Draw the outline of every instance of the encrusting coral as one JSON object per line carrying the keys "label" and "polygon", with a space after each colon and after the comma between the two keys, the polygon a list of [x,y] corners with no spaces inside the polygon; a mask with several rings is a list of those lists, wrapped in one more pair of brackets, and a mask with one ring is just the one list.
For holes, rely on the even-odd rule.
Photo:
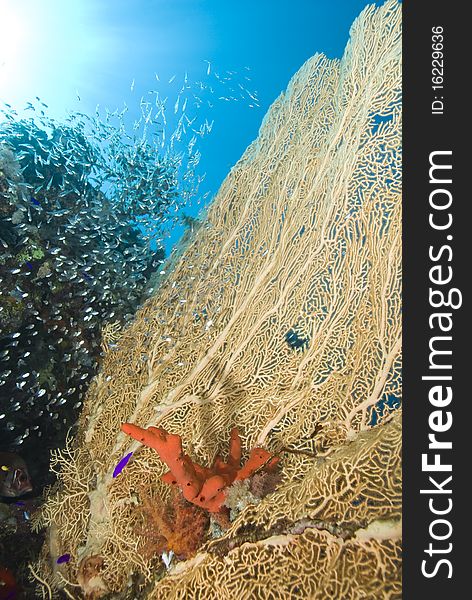
{"label": "encrusting coral", "polygon": [[[87,393],[74,449],[62,457],[58,483],[44,506],[42,524],[49,528],[50,547],[72,556],[61,568],[66,579],[76,585],[79,563],[97,555],[104,558],[95,589],[102,583],[110,594],[145,600],[226,600],[234,598],[337,600],[393,600],[401,597],[401,217],[401,3],[389,0],[381,6],[368,6],[351,27],[351,37],[341,61],[315,55],[304,64],[266,114],[258,136],[226,178],[200,227],[190,234],[156,291],[121,334]],[[142,489],[166,502],[173,489],[160,479],[167,469],[156,452],[125,435],[120,428],[125,421],[172,432],[176,453],[182,440],[192,465],[211,465],[236,423],[242,438],[242,464],[255,447],[280,457],[281,481],[256,504],[226,488],[229,504],[234,493],[240,511],[217,539],[206,538],[191,559],[173,562],[167,570],[159,558],[145,556],[140,534]],[[49,575],[45,560],[34,568],[51,586],[63,587],[77,598],[76,590]],[[117,478],[112,476],[117,463],[132,451],[134,455]],[[260,476],[254,474],[248,489],[255,498]],[[49,549],[51,564],[58,554]]]}
{"label": "encrusting coral", "polygon": [[241,442],[237,428],[233,428],[231,432],[228,462],[224,462],[218,454],[210,468],[206,468],[191,460],[189,456],[183,453],[181,440],[180,436],[171,434],[161,428],[151,427],[144,429],[130,423],[126,423],[121,426],[122,431],[149,447],[153,448],[170,470],[161,477],[162,481],[180,488],[185,499],[192,503],[213,513],[224,512],[225,490],[235,481],[245,480],[261,469],[273,471],[280,460],[262,448],[254,448],[244,466],[240,467],[241,455]]}

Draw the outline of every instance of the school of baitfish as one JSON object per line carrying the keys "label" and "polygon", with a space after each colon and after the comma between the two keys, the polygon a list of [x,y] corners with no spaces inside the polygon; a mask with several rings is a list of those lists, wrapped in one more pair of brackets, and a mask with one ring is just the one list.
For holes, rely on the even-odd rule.
{"label": "school of baitfish", "polygon": [[[203,177],[195,172],[200,158],[197,140],[210,132],[213,125],[207,118],[199,126],[198,115],[188,113],[188,108],[199,109],[205,102],[210,109],[216,101],[248,101],[251,108],[258,105],[257,93],[247,90],[248,72],[240,82],[235,71],[227,71],[224,76],[212,71],[208,61],[205,80],[190,83],[186,73],[170,116],[166,112],[167,98],[161,100],[157,89],[149,92],[150,99],[141,98],[138,119],[130,126],[125,125],[128,107],[101,115],[98,106],[95,116],[74,112],[62,123],[47,117],[47,106],[38,98],[25,109],[32,117],[22,117],[8,104],[0,113],[0,416],[1,450],[19,450],[27,456],[33,448],[38,461],[47,465],[50,448],[61,446],[68,430],[76,421],[85,392],[99,365],[101,353],[101,332],[106,323],[126,324],[151,289],[148,282],[165,258],[162,240],[165,234],[180,219],[178,211],[197,195]],[[166,113],[176,127],[166,139]],[[230,86],[230,95],[219,95],[222,85]]]}

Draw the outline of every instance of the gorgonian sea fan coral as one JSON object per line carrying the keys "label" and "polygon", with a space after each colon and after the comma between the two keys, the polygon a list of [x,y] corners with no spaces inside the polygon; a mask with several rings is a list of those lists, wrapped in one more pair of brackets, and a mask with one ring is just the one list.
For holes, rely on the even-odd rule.
{"label": "gorgonian sea fan coral", "polygon": [[[401,416],[398,407],[401,396],[401,4],[390,0],[380,7],[368,6],[352,26],[350,40],[340,62],[318,54],[304,64],[266,114],[258,136],[224,180],[202,226],[190,236],[155,293],[106,355],[101,371],[88,392],[75,449],[65,458],[63,483],[49,497],[43,511],[43,524],[50,527],[50,546],[72,555],[63,569],[68,582],[76,582],[79,561],[95,555],[105,559],[98,576],[109,591],[119,593],[132,581],[143,586],[133,596],[148,599],[297,598],[393,599],[401,596]],[[160,480],[166,469],[154,450],[141,446],[119,430],[123,421],[161,428],[181,437],[191,461],[208,466],[227,442],[232,424],[237,423],[245,449],[261,447],[281,457],[282,482],[258,503],[245,505],[220,540],[207,540],[194,557],[156,575],[155,562],[143,557],[136,529],[139,489],[144,484],[166,499],[170,487]],[[132,450],[133,458],[118,478],[111,477],[116,463]],[[44,560],[39,567],[49,582],[68,587],[58,576],[55,580]]]}

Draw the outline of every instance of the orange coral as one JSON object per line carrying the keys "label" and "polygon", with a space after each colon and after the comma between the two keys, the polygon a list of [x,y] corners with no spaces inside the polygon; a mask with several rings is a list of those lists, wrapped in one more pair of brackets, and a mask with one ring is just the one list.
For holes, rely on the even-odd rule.
{"label": "orange coral", "polygon": [[129,423],[124,423],[121,427],[122,431],[151,448],[155,449],[161,459],[169,467],[170,471],[162,476],[163,482],[180,487],[184,498],[190,502],[212,513],[224,512],[225,489],[231,485],[233,481],[247,479],[262,467],[271,472],[279,462],[279,458],[274,456],[262,448],[255,448],[251,451],[249,459],[243,467],[240,466],[241,452],[241,441],[237,427],[231,430],[228,462],[224,462],[220,456],[216,457],[211,468],[206,468],[192,461],[190,457],[183,453],[182,445],[180,436],[169,433],[162,428],[152,427],[145,429]]}
{"label": "orange coral", "polygon": [[138,533],[143,540],[141,551],[146,558],[150,558],[154,555],[172,551],[178,557],[187,559],[193,555],[203,542],[208,529],[209,517],[202,509],[186,501],[179,490],[175,488],[173,497],[169,503],[165,504],[159,498],[151,497],[147,494],[140,494],[142,503],[141,510],[143,521]]}

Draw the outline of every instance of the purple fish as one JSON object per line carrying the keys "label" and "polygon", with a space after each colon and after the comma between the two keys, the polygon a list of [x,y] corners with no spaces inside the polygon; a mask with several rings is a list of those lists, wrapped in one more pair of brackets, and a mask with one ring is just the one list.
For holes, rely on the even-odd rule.
{"label": "purple fish", "polygon": [[70,554],[66,553],[57,558],[56,563],[59,564],[65,563],[69,561],[71,557]]}
{"label": "purple fish", "polygon": [[130,459],[133,453],[134,452],[131,452],[121,459],[115,468],[113,474],[113,478],[117,477],[119,475]]}

